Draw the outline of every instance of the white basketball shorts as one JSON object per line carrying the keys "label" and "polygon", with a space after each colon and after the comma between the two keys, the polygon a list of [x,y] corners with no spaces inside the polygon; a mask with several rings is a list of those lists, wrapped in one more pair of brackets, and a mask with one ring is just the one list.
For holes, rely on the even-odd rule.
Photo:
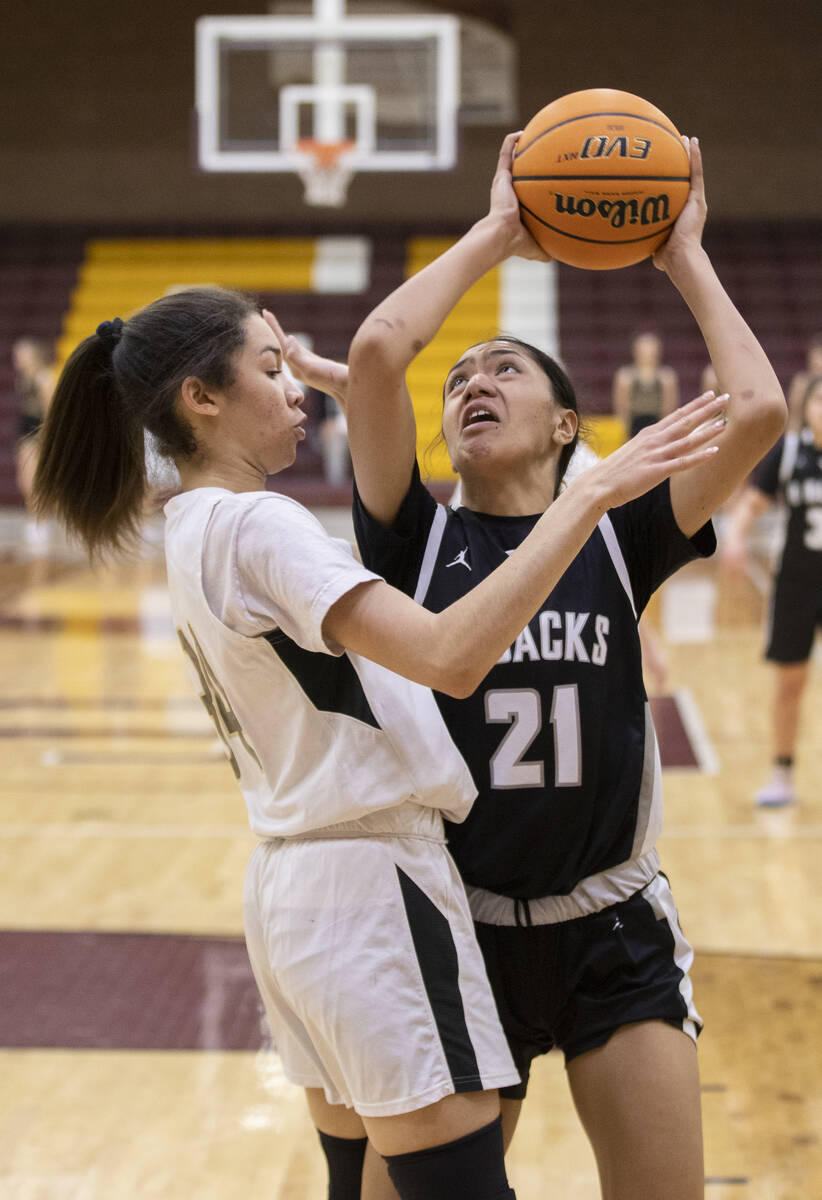
{"label": "white basketball shorts", "polygon": [[249,957],[287,1079],[301,1086],[322,1088],[329,1103],[343,1103],[365,1116],[390,1116],[422,1108],[452,1093],[495,1088],[516,1083],[519,1078],[502,1031],[462,885],[455,866],[444,845],[421,837],[378,837],[265,841],[253,851],[246,876],[244,914]]}

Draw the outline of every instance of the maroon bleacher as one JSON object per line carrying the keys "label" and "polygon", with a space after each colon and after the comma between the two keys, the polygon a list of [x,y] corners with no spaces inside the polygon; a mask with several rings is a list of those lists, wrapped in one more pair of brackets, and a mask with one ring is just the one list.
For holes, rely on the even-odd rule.
{"label": "maroon bleacher", "polygon": [[[687,308],[667,279],[648,262],[619,271],[592,272],[559,266],[559,319],[561,355],[576,385],[584,413],[598,414],[611,411],[611,380],[617,367],[628,360],[631,336],[641,329],[655,329],[664,339],[666,361],[679,371],[683,399],[696,394],[706,356],[700,335]],[[822,224],[741,223],[708,228],[705,243],[724,283],[764,345],[783,383],[803,366],[807,340],[822,329]],[[21,335],[56,340],[82,258],[88,230],[0,229],[0,505],[19,504],[13,463],[17,416],[10,357],[11,342]],[[262,296],[289,328],[311,333],[318,352],[344,358],[352,333],[373,304],[399,283],[403,275],[406,235],[384,233],[374,240],[371,279],[368,291],[357,297],[283,293]],[[298,467],[288,474],[296,492],[309,503],[335,499],[323,484],[317,444],[303,446]],[[306,402],[316,421],[320,399],[315,395]],[[290,479],[284,475],[279,483],[286,490]]]}
{"label": "maroon bleacher", "polygon": [[[14,449],[17,436],[17,406],[11,362],[11,346],[16,337],[29,336],[56,341],[67,310],[89,231],[63,232],[43,229],[0,231],[0,505],[18,505],[22,502],[15,482]],[[277,313],[285,328],[310,334],[317,352],[344,359],[356,328],[378,300],[399,285],[403,278],[406,239],[403,235],[383,235],[378,241],[368,290],[358,296],[311,293],[264,293],[258,298]],[[294,468],[278,480],[278,486],[309,504],[349,503],[350,487],[334,488],[324,482],[318,436],[321,403],[319,394],[309,393],[305,404],[310,420],[309,433]],[[151,236],[165,236],[170,230],[153,231]]]}
{"label": "maroon bleacher", "polygon": [[[687,307],[664,275],[647,262],[623,270],[595,272],[559,266],[559,322],[561,355],[575,383],[583,411],[596,415],[611,412],[611,382],[616,368],[630,360],[630,338],[640,330],[656,330],[665,342],[665,361],[678,370],[683,400],[697,394],[701,373],[707,361],[704,344]],[[806,346],[811,335],[822,331],[822,224],[740,223],[707,228],[705,244],[723,283],[766,349],[781,381],[786,385],[794,373],[804,367]]]}
{"label": "maroon bleacher", "polygon": [[82,257],[85,239],[81,234],[39,227],[0,230],[0,505],[18,505],[22,502],[15,482],[14,455],[18,423],[18,402],[15,394],[11,357],[11,345],[18,337],[33,337],[54,343],[59,335]]}

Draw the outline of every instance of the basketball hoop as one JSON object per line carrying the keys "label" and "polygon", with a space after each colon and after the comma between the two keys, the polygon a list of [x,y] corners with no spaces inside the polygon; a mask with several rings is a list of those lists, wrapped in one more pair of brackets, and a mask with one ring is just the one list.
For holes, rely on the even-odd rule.
{"label": "basketball hoop", "polygon": [[307,205],[329,207],[342,207],[345,203],[349,183],[354,169],[347,164],[347,159],[356,147],[356,142],[349,139],[332,142],[324,142],[311,138],[301,138],[296,144],[296,150],[305,161],[298,171],[304,185],[304,198]]}

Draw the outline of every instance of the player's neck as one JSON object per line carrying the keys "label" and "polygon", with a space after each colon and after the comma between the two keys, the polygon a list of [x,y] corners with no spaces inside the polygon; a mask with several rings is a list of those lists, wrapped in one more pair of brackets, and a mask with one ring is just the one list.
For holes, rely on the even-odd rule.
{"label": "player's neck", "polygon": [[246,463],[194,462],[183,462],[177,463],[183,490],[188,491],[200,488],[220,488],[237,493],[265,490],[266,476]]}
{"label": "player's neck", "polygon": [[550,470],[536,469],[531,471],[485,476],[472,475],[461,479],[461,504],[474,511],[501,516],[526,516],[544,512],[553,501],[556,464],[550,463]]}

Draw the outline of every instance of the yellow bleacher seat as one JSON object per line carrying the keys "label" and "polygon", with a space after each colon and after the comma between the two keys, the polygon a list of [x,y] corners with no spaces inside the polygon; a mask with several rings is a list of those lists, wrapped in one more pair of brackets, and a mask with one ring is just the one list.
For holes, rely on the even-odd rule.
{"label": "yellow bleacher seat", "polygon": [[88,244],[58,345],[58,360],[61,365],[78,342],[90,334],[102,320],[127,315],[176,287],[215,284],[257,291],[309,291],[316,251],[316,238],[186,239],[117,239],[97,239]]}

